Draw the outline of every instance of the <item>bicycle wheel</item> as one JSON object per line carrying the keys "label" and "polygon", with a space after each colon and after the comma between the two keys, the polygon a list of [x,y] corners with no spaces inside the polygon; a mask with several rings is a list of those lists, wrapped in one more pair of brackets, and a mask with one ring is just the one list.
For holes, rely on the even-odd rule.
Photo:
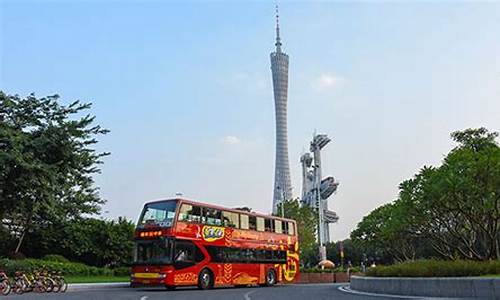
{"label": "bicycle wheel", "polygon": [[60,281],[57,278],[53,279],[51,277],[51,279],[53,282],[53,292],[56,293],[60,291],[61,287]]}
{"label": "bicycle wheel", "polygon": [[68,285],[64,278],[61,278],[60,281],[61,285],[60,292],[64,292],[62,293],[66,292],[66,291],[68,287]]}
{"label": "bicycle wheel", "polygon": [[44,278],[43,280],[43,284],[45,287],[45,291],[48,292],[52,292],[54,289],[54,281],[52,279],[48,278]]}
{"label": "bicycle wheel", "polygon": [[34,291],[38,293],[42,293],[46,292],[46,288],[42,281],[39,280],[35,282]]}
{"label": "bicycle wheel", "polygon": [[15,280],[13,288],[13,292],[17,294],[23,294],[24,292],[25,287],[24,286],[24,282],[23,280],[18,278],[18,279]]}
{"label": "bicycle wheel", "polygon": [[2,280],[4,281],[0,282],[0,290],[3,295],[7,295],[9,294],[11,290],[11,286],[8,280]]}

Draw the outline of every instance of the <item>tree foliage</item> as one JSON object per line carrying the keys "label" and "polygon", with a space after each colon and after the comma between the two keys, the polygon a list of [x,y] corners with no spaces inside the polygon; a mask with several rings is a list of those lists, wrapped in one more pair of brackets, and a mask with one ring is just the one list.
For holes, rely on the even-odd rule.
{"label": "tree foliage", "polygon": [[10,95],[0,92],[0,218],[8,233],[17,237],[17,242],[11,251],[16,252],[22,249],[23,241],[26,235],[45,226],[79,218],[84,214],[94,214],[99,212],[100,206],[104,201],[99,195],[92,176],[100,171],[97,166],[101,163],[101,158],[109,153],[100,153],[91,147],[97,143],[96,136],[109,132],[95,124],[95,117],[82,114],[91,107],[91,103],[85,104],[76,101],[68,105],[60,104],[57,95],[39,98],[32,94],[24,98]]}
{"label": "tree foliage", "polygon": [[458,144],[447,155],[440,167],[424,167],[412,178],[401,183],[399,187],[399,198],[393,202],[377,208],[361,221],[351,235],[354,242],[363,247],[380,251],[390,254],[397,260],[411,260],[417,258],[438,256],[450,259],[462,258],[479,260],[500,259],[500,148],[494,139],[499,135],[482,128],[453,132],[450,137]]}
{"label": "tree foliage", "polygon": [[23,252],[30,257],[43,257],[48,254],[58,254],[73,261],[77,261],[82,262],[88,265],[101,267],[105,266],[112,267],[125,265],[132,262],[134,224],[123,218],[118,218],[118,220],[105,220],[90,218],[79,219],[69,220],[61,224],[54,224],[40,229],[27,236],[26,243],[31,246]]}
{"label": "tree foliage", "polygon": [[[318,251],[316,241],[317,216],[314,210],[307,206],[301,206],[298,198],[293,200],[288,200],[284,202],[284,216],[287,218],[294,219],[297,224],[297,230],[300,248],[301,264],[309,266],[313,266],[318,262],[317,255]],[[281,216],[281,203],[278,206],[278,215]]]}
{"label": "tree foliage", "polygon": [[364,253],[361,248],[354,244],[351,239],[345,239],[345,240],[329,243],[326,245],[327,259],[333,262],[340,267],[341,265],[342,259],[340,251],[343,247],[344,257],[344,265],[347,265],[350,261],[352,265],[359,265],[367,254],[372,259],[372,253]]}

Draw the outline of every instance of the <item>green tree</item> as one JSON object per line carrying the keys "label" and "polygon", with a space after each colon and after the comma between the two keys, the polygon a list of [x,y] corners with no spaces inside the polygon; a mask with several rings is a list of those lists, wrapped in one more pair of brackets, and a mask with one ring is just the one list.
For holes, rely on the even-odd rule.
{"label": "green tree", "polygon": [[428,222],[419,227],[422,232],[431,242],[433,248],[443,256],[449,258],[461,258],[481,260],[494,259],[500,259],[500,148],[495,140],[499,133],[491,133],[484,128],[456,131],[451,134],[453,140],[459,144],[445,157],[442,166],[434,170],[427,181],[424,189],[423,197],[419,197],[415,207],[420,211],[425,211]]}
{"label": "green tree", "polygon": [[340,250],[342,246],[344,250],[344,262],[346,265],[349,261],[354,265],[359,265],[362,261],[364,252],[362,248],[354,244],[351,239],[345,239],[345,240],[329,243],[326,245],[327,255],[327,259],[333,262],[338,266],[340,266],[341,258]]}
{"label": "green tree", "polygon": [[104,220],[92,218],[84,218],[65,221],[60,224],[52,224],[49,226],[41,228],[29,235],[28,234],[25,242],[31,246],[25,249],[25,254],[30,257],[41,257],[51,254],[59,254],[73,261],[78,261],[86,264],[100,267],[107,266],[115,267],[129,264],[132,260],[133,247],[134,224],[124,218],[119,218],[116,220]]}
{"label": "green tree", "polygon": [[[317,256],[318,249],[317,251],[316,236],[317,216],[314,209],[307,206],[301,206],[298,199],[284,201],[284,216],[287,218],[294,219],[297,223],[297,228],[300,250],[301,264],[309,266],[315,265],[318,261]],[[281,204],[278,205],[278,213],[281,212]],[[281,215],[280,213],[276,215]]]}
{"label": "green tree", "polygon": [[481,260],[500,259],[500,149],[495,140],[497,133],[491,133],[484,128],[453,132],[450,136],[458,145],[447,154],[440,167],[424,167],[412,178],[401,183],[399,187],[400,192],[397,200],[376,209],[363,219],[352,233],[351,238],[362,247],[383,252],[391,255],[397,260],[407,260],[432,257],[437,255],[450,259],[460,258]]}
{"label": "green tree", "polygon": [[101,158],[109,153],[99,153],[91,147],[97,143],[95,136],[109,132],[98,125],[94,125],[95,117],[88,115],[81,116],[91,105],[76,101],[68,105],[59,104],[58,95],[39,98],[32,94],[25,98],[0,93],[0,219],[18,239],[12,252],[17,253],[21,248],[26,235],[50,223],[55,223],[79,218],[83,214],[93,214],[98,212],[104,200],[99,197],[92,176],[100,171],[97,165],[101,163]]}

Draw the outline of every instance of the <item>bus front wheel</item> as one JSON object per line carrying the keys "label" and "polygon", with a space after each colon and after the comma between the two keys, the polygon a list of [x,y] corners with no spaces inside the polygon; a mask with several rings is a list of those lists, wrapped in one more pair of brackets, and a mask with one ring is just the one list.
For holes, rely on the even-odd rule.
{"label": "bus front wheel", "polygon": [[200,272],[198,280],[198,288],[204,290],[213,288],[214,282],[214,280],[213,275],[211,271],[207,269],[204,269]]}
{"label": "bus front wheel", "polygon": [[274,269],[269,269],[267,272],[266,276],[266,280],[265,285],[268,286],[274,286],[272,285],[276,284],[276,271],[275,273]]}

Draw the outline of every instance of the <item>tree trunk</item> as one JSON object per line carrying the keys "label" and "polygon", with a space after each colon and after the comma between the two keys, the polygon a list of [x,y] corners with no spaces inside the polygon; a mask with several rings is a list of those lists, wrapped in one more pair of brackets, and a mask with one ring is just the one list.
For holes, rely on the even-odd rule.
{"label": "tree trunk", "polygon": [[18,243],[14,252],[14,254],[17,254],[19,251],[25,236],[27,229],[28,228],[24,228],[24,229],[19,239]]}

